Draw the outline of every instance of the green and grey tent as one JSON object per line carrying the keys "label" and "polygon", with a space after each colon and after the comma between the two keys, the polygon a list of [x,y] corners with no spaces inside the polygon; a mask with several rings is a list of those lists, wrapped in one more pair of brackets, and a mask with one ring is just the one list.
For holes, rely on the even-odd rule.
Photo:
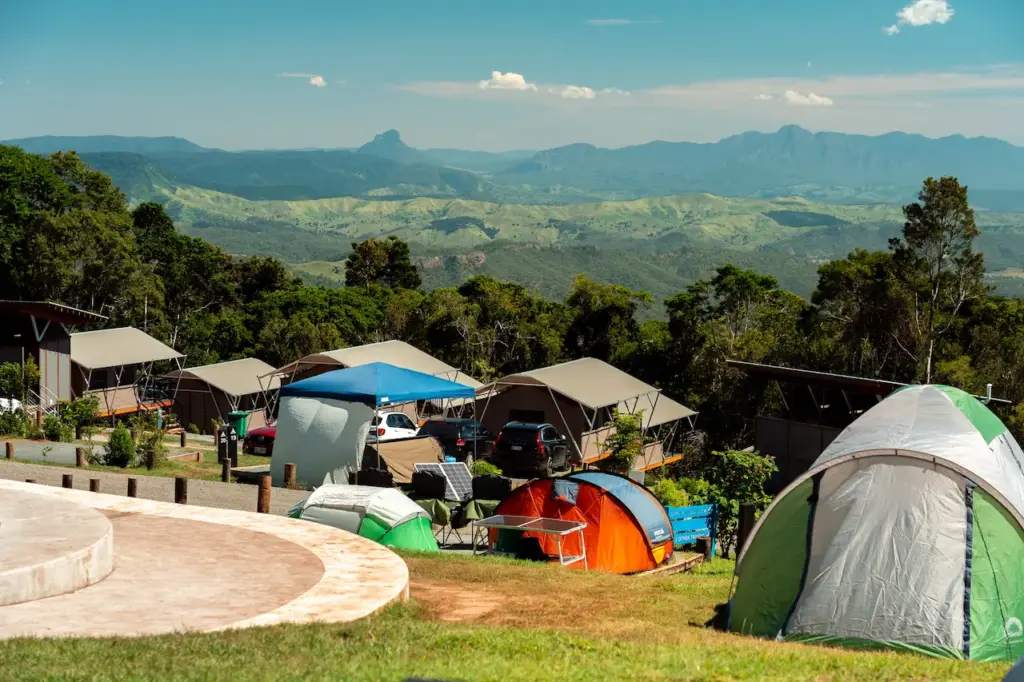
{"label": "green and grey tent", "polygon": [[733,631],[788,640],[862,647],[910,650],[937,656],[989,661],[1014,660],[1024,654],[1024,453],[999,419],[985,405],[958,389],[928,384],[901,389],[865,413],[841,433],[806,472],[780,494],[762,516],[738,558],[736,591],[731,601],[729,627]]}
{"label": "green and grey tent", "polygon": [[397,489],[335,484],[329,484],[317,488],[309,497],[295,505],[289,512],[290,517],[317,522],[351,532],[392,548],[432,551],[440,551],[432,533],[430,518],[419,506]]}

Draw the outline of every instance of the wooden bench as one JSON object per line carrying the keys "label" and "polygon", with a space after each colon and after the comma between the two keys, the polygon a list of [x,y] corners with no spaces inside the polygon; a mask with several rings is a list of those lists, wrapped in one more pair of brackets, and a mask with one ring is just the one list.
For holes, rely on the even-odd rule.
{"label": "wooden bench", "polygon": [[699,537],[710,537],[710,549],[711,557],[714,558],[717,521],[717,504],[681,507],[666,507],[672,528],[674,547],[678,548],[684,545],[695,543]]}

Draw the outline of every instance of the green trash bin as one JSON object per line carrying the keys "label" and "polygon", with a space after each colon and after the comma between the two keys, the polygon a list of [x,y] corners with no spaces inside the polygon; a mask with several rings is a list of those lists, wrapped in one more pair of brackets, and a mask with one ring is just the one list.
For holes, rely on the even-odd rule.
{"label": "green trash bin", "polygon": [[249,415],[249,413],[245,411],[233,411],[228,413],[228,422],[235,430],[238,438],[241,439],[245,437],[247,433],[247,422]]}

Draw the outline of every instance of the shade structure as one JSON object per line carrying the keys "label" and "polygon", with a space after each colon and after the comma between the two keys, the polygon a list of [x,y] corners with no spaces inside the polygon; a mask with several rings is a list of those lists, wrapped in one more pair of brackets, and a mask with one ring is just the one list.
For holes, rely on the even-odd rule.
{"label": "shade structure", "polygon": [[[583,531],[588,568],[618,573],[634,573],[654,568],[671,558],[673,546],[670,525],[665,509],[647,489],[627,478],[602,472],[584,472],[558,478],[537,479],[519,487],[496,508],[495,515],[533,516],[585,522],[587,526]],[[522,536],[536,538],[547,555],[557,555],[558,549],[555,540],[544,534],[527,533]],[[568,555],[578,555],[580,551],[578,536],[574,534],[563,539],[563,552]],[[583,568],[583,563],[574,563],[571,568]]]}
{"label": "shade structure", "polygon": [[325,485],[314,491],[309,497],[295,505],[289,512],[290,517],[320,523],[351,532],[392,548],[426,551],[439,551],[438,545],[432,534],[430,517],[419,506],[397,489],[346,485]]}
{"label": "shade structure", "polygon": [[737,562],[737,588],[730,607],[730,629],[759,636],[860,647],[908,650],[939,656],[980,660],[1013,660],[1024,654],[1024,515],[1024,453],[999,419],[985,406],[962,390],[929,384],[898,389],[841,433],[807,472],[787,488],[763,514]]}
{"label": "shade structure", "polygon": [[416,371],[378,362],[324,373],[283,387],[280,392],[281,397],[324,398],[376,406],[407,403],[420,400],[458,398],[473,398],[476,394],[472,387]]}

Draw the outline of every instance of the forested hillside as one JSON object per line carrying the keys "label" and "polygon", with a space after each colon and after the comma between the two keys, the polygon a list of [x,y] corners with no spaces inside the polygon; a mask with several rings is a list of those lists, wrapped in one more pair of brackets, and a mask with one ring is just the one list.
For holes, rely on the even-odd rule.
{"label": "forested hillside", "polygon": [[[403,339],[484,380],[585,355],[605,359],[702,412],[700,422],[712,445],[750,445],[750,415],[770,407],[775,395],[726,367],[726,357],[907,381],[938,381],[980,392],[991,381],[997,395],[1018,401],[1024,388],[1024,303],[994,295],[984,287],[984,259],[975,247],[980,237],[966,191],[954,177],[924,182],[918,202],[906,206],[890,249],[858,250],[820,265],[810,301],[787,291],[775,277],[725,263],[666,297],[666,319],[640,321],[653,297],[647,292],[575,277],[565,298],[549,299],[521,285],[483,276],[472,277],[459,286],[424,291],[420,281],[429,268],[416,270],[408,243],[396,237],[360,241],[355,256],[336,273],[348,286],[333,288],[304,285],[277,258],[231,256],[201,238],[181,234],[159,204],[145,202],[131,208],[109,177],[90,169],[74,155],[36,156],[11,147],[0,147],[0,299],[51,299],[109,315],[109,324],[140,326],[187,355],[192,366],[252,355],[278,366],[311,352],[393,338]],[[1004,415],[1019,433],[1024,412]]]}

